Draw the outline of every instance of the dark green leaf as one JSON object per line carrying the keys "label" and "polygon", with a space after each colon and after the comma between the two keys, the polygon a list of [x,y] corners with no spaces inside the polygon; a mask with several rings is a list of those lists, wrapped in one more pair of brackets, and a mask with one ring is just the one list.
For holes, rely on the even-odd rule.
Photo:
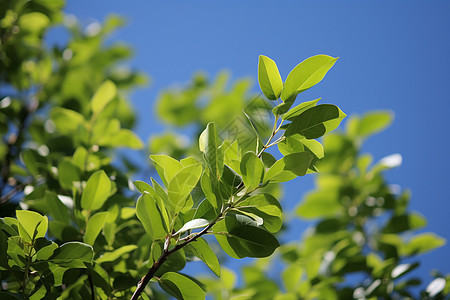
{"label": "dark green leaf", "polygon": [[215,224],[213,230],[216,238],[224,251],[233,258],[256,257],[266,257],[271,255],[279,245],[279,244],[275,237],[267,231],[259,227],[255,226],[255,222],[247,216],[228,214],[224,219]]}

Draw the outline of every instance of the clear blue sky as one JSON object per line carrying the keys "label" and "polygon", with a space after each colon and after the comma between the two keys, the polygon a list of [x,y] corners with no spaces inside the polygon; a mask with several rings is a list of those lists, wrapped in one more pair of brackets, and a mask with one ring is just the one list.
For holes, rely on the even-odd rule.
{"label": "clear blue sky", "polygon": [[[449,204],[450,169],[448,123],[450,112],[450,1],[335,1],[169,1],[102,1],[68,0],[66,12],[76,15],[85,25],[94,20],[103,20],[108,13],[117,13],[128,18],[128,25],[112,37],[135,47],[136,55],[131,64],[152,76],[152,85],[133,94],[133,102],[138,109],[140,120],[137,133],[144,139],[164,128],[152,110],[158,92],[174,83],[187,82],[195,70],[205,70],[212,76],[223,69],[232,70],[233,78],[250,77],[256,81],[257,59],[259,54],[267,55],[276,61],[284,79],[293,66],[309,56],[322,53],[341,57],[321,84],[309,91],[305,99],[320,97],[326,102],[338,104],[347,114],[360,113],[376,109],[389,109],[395,112],[395,122],[387,131],[370,139],[363,150],[373,153],[376,159],[392,153],[402,153],[404,165],[387,173],[389,182],[413,190],[411,208],[420,212],[429,220],[425,231],[433,231],[450,241]],[[429,280],[429,270],[438,269],[445,273],[450,273],[449,245],[421,257],[422,265],[418,272],[424,279]],[[291,208],[312,185],[312,179],[306,179],[303,184],[288,185],[286,201]],[[299,234],[307,225],[300,224]]]}

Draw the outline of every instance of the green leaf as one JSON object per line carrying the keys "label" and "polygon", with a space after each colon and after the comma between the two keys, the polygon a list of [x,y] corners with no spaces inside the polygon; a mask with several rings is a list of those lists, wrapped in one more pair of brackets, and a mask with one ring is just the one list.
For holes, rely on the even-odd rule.
{"label": "green leaf", "polygon": [[143,149],[144,145],[142,141],[137,134],[132,131],[128,129],[120,129],[119,131],[111,135],[102,138],[99,142],[99,146],[120,147],[125,147],[130,148],[136,150]]}
{"label": "green leaf", "polygon": [[216,275],[220,277],[220,265],[218,260],[215,254],[211,249],[205,240],[199,237],[198,239],[188,244],[185,249],[186,251],[191,253],[203,261]]}
{"label": "green leaf", "polygon": [[136,214],[138,218],[141,222],[145,230],[151,239],[152,240],[164,239],[168,232],[168,230],[164,221],[160,210],[154,197],[147,193],[144,193],[138,200],[136,206]]}
{"label": "green leaf", "polygon": [[216,124],[214,123],[208,123],[206,128],[201,134],[199,138],[199,146],[200,150],[204,153],[205,160],[211,175],[211,182],[213,187],[217,186],[217,180],[223,172],[224,154],[221,148],[219,148],[220,144],[220,140],[217,133]]}
{"label": "green leaf", "polygon": [[247,189],[248,190],[252,190],[256,188],[259,184],[264,175],[264,164],[257,156],[254,152],[246,152],[242,158],[240,165],[240,169],[244,183]]}
{"label": "green leaf", "polygon": [[116,96],[117,92],[117,88],[115,84],[111,81],[107,80],[101,84],[95,93],[91,101],[91,105],[93,113],[96,114],[100,113],[109,102]]}
{"label": "green leaf", "polygon": [[266,257],[271,255],[279,245],[277,239],[267,231],[259,227],[255,226],[255,222],[248,217],[241,215],[226,214],[226,218],[214,224],[213,231],[219,243],[224,251],[233,258],[256,257]]}
{"label": "green leaf", "polygon": [[180,170],[170,181],[168,187],[168,195],[169,199],[172,203],[175,208],[175,213],[178,213],[184,206],[187,198],[199,180],[202,172],[202,164],[197,164],[195,165],[190,165]]}
{"label": "green leaf", "polygon": [[205,219],[201,219],[201,218],[199,219],[194,219],[184,224],[181,229],[180,229],[174,234],[176,235],[185,232],[189,230],[201,228],[205,227],[209,225],[209,221]]}
{"label": "green leaf", "polygon": [[280,230],[282,225],[282,211],[281,206],[275,197],[269,194],[257,194],[246,199],[240,203],[238,207],[239,211],[241,211],[253,214],[263,219],[263,227],[267,229],[270,232],[276,232]]}
{"label": "green leaf", "polygon": [[398,233],[410,230],[416,230],[424,227],[427,223],[425,218],[418,213],[414,212],[413,213],[402,215],[394,215],[389,221],[386,225],[383,231],[385,233]]}
{"label": "green leaf", "polygon": [[271,168],[266,173],[264,178],[264,182],[268,181],[275,182],[285,182],[291,180],[296,177],[305,175],[312,160],[313,156],[308,152],[300,152],[287,155],[273,164]]}
{"label": "green leaf", "polygon": [[165,291],[179,300],[201,300],[205,299],[205,292],[193,281],[187,277],[177,273],[173,272],[167,272],[160,278],[159,283],[160,287]]}
{"label": "green leaf", "polygon": [[111,262],[116,260],[126,254],[138,248],[137,247],[136,245],[126,245],[114,250],[110,252],[106,252],[99,257],[96,261],[99,264],[106,262]]}
{"label": "green leaf", "polygon": [[111,181],[103,170],[99,170],[90,176],[87,182],[86,187],[83,192],[81,200],[81,205],[83,209],[90,210],[96,210],[101,208],[109,196],[111,191]]}
{"label": "green leaf", "polygon": [[44,30],[45,28],[49,26],[51,22],[49,18],[44,14],[39,12],[32,12],[21,15],[19,19],[19,26],[21,31],[38,34]]}
{"label": "green leaf", "polygon": [[99,212],[92,216],[89,220],[87,224],[86,229],[84,236],[84,242],[88,244],[93,246],[96,239],[98,235],[103,228],[109,216],[109,212]]}
{"label": "green leaf", "polygon": [[337,128],[343,118],[347,115],[341,111],[337,106],[329,104],[323,104],[321,105],[315,106],[305,111],[298,116],[294,118],[293,122],[289,125],[285,132],[285,136],[291,136],[295,134],[298,134],[308,139],[313,139],[318,138],[331,131]]}
{"label": "green leaf", "polygon": [[310,108],[314,107],[321,98],[319,98],[317,99],[305,102],[302,103],[291,109],[282,116],[283,121],[284,120],[288,120],[292,121],[294,118],[298,116],[302,113]]}
{"label": "green leaf", "polygon": [[311,139],[300,139],[301,143],[309,150],[319,159],[320,159],[324,157],[324,150],[323,146],[319,141]]}
{"label": "green leaf", "polygon": [[68,190],[71,190],[73,186],[73,182],[76,181],[80,181],[80,171],[72,162],[65,160],[64,160],[59,163],[58,168],[58,179],[62,187]]}
{"label": "green leaf", "polygon": [[23,210],[16,211],[16,216],[19,222],[19,234],[22,239],[26,242],[30,243],[37,239],[37,238],[44,237],[47,231],[48,227],[48,220],[47,216],[43,216],[38,213],[33,211]]}
{"label": "green leaf", "polygon": [[445,239],[442,238],[433,233],[423,233],[415,236],[405,245],[403,250],[403,254],[408,256],[425,253],[439,247],[445,245]]}
{"label": "green leaf", "polygon": [[221,202],[221,198],[215,195],[215,188],[212,183],[209,174],[208,175],[209,172],[205,170],[202,175],[201,180],[201,187],[204,194],[206,198],[215,209],[220,208]]}
{"label": "green leaf", "polygon": [[299,207],[296,210],[297,215],[301,217],[306,218],[330,217],[334,216],[342,207],[338,200],[337,191],[333,190],[320,190],[308,194],[303,200]]}
{"label": "green leaf", "polygon": [[386,128],[393,122],[394,116],[392,112],[386,111],[374,111],[366,114],[359,120],[358,125],[356,131],[357,136],[366,137],[382,131]]}
{"label": "green leaf", "polygon": [[270,100],[277,100],[282,92],[283,87],[283,83],[276,64],[273,60],[263,55],[259,55],[258,72],[258,81],[261,89],[265,96]]}
{"label": "green leaf", "polygon": [[335,63],[338,58],[334,58],[330,56],[326,55],[316,55],[305,60],[296,66],[289,74],[285,82],[281,97],[284,101],[295,95],[304,91],[315,85],[321,81],[324,77],[328,71]]}
{"label": "green leaf", "polygon": [[167,188],[168,184],[173,177],[183,168],[182,164],[178,161],[169,156],[165,155],[151,155],[150,157],[161,179]]}
{"label": "green leaf", "polygon": [[207,199],[204,199],[198,206],[196,210],[193,218],[196,219],[201,218],[209,220],[213,220],[216,216],[216,213],[214,208]]}
{"label": "green leaf", "polygon": [[50,115],[51,120],[53,121],[58,131],[63,134],[70,134],[75,133],[78,129],[78,127],[83,125],[85,120],[83,115],[75,111],[67,109],[60,107],[54,107],[51,112]]}
{"label": "green leaf", "polygon": [[65,267],[81,268],[85,268],[84,262],[91,263],[93,258],[93,248],[89,245],[79,242],[69,242],[62,245],[57,249],[55,251],[53,255],[49,260],[52,262]]}
{"label": "green leaf", "polygon": [[[162,215],[165,226],[169,228],[170,221],[169,223],[169,217],[166,208],[167,205],[173,212],[174,208],[168,200],[167,194],[162,190],[159,194],[153,187],[146,183],[141,181],[135,181],[134,184],[136,187],[142,194],[147,193],[154,198],[159,209]],[[157,182],[153,182],[153,183],[155,187],[160,186],[154,183],[156,183]],[[160,196],[163,195],[163,197]]]}
{"label": "green leaf", "polygon": [[54,220],[57,220],[62,222],[66,224],[68,224],[70,220],[68,208],[64,205],[54,192],[47,191],[46,190],[45,195],[46,204],[50,214]]}
{"label": "green leaf", "polygon": [[35,258],[37,260],[46,260],[53,255],[54,251],[58,248],[57,244],[51,241],[49,241],[45,238],[44,237],[37,239],[34,247],[36,251]]}

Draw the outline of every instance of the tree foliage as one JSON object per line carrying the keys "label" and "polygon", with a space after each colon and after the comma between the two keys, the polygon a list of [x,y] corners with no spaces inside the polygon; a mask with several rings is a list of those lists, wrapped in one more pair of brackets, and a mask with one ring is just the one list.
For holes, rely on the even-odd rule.
{"label": "tree foliage", "polygon": [[[119,148],[141,150],[145,145],[132,129],[136,117],[127,97],[127,91],[147,82],[142,74],[118,66],[131,55],[131,49],[121,44],[105,43],[106,36],[123,23],[118,16],[110,16],[102,25],[94,23],[83,30],[73,18],[62,14],[63,1],[2,1],[0,20],[0,128],[3,138],[0,145],[1,176],[0,269],[2,299],[133,299],[164,298],[170,295],[178,299],[204,299],[207,294],[222,298],[240,297],[244,299],[353,298],[409,296],[409,288],[418,282],[413,279],[402,280],[402,276],[414,269],[417,262],[404,263],[405,259],[442,245],[444,240],[433,234],[420,234],[406,241],[402,234],[425,226],[424,217],[408,210],[408,193],[393,193],[383,179],[383,171],[392,166],[393,156],[372,166],[370,156],[359,154],[360,141],[390,124],[392,118],[384,111],[349,120],[346,134],[330,134],[347,116],[334,104],[318,104],[319,99],[295,104],[298,95],[321,81],[337,59],[326,55],[313,56],[298,64],[283,81],[275,62],[266,56],[259,57],[258,78],[262,92],[274,105],[259,96],[251,95],[249,82],[242,79],[227,89],[227,74],[221,74],[211,83],[200,73],[186,89],[163,91],[158,100],[157,111],[165,122],[178,127],[195,124],[198,131],[194,143],[184,143],[176,133],[166,133],[152,138],[149,142],[151,173],[160,177],[131,181],[150,169],[136,165],[118,152]],[[280,184],[319,170],[318,189],[305,197],[296,212],[302,218],[320,218],[314,229],[298,243],[280,245],[278,233],[283,227],[284,215],[280,202]],[[245,288],[236,288],[232,272],[223,267],[216,245],[232,258],[266,258],[243,269]],[[187,262],[195,259],[203,261],[217,279],[194,278],[182,272]],[[69,37],[67,42],[50,48],[45,41],[46,33],[63,21]],[[422,294],[427,297],[442,297],[450,289],[444,276],[438,275]],[[286,262],[281,285],[264,274],[268,265],[260,261]],[[367,280],[352,286],[343,284],[346,274],[362,272]],[[323,137],[325,148],[317,139]]]}

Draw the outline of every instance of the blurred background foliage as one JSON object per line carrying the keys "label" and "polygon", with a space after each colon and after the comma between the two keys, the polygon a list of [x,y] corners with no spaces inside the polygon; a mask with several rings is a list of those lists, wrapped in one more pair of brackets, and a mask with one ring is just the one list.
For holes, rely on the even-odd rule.
{"label": "blurred background foliage", "polygon": [[[197,154],[197,137],[209,121],[216,122],[223,138],[234,138],[250,149],[255,149],[255,130],[264,138],[269,134],[271,106],[261,95],[252,94],[249,80],[243,79],[231,83],[228,73],[221,73],[213,81],[201,73],[194,75],[189,85],[163,90],[157,101],[156,111],[163,122],[176,129],[189,128],[189,139],[173,130],[150,138],[147,147],[133,131],[136,115],[129,99],[130,91],[149,82],[147,75],[126,67],[126,60],[132,56],[132,47],[108,40],[108,36],[125,22],[118,16],[112,15],[102,24],[93,23],[85,28],[63,13],[64,0],[6,0],[0,2],[0,128],[2,135],[0,144],[1,180],[0,216],[0,270],[2,299],[127,299],[149,266],[150,242],[135,214],[135,192],[130,180],[153,172],[145,162],[137,165],[118,149],[138,150],[149,153],[165,153],[176,158]],[[450,290],[449,277],[436,271],[426,283],[410,274],[419,262],[417,255],[443,245],[443,239],[432,233],[413,234],[415,230],[425,227],[427,222],[419,213],[408,210],[409,193],[384,181],[383,172],[399,164],[400,157],[395,155],[374,164],[370,155],[360,153],[361,145],[367,137],[384,129],[392,122],[392,113],[373,112],[361,117],[352,116],[344,133],[330,135],[323,140],[326,156],[316,164],[320,172],[316,179],[317,188],[302,199],[296,211],[297,217],[314,220],[314,224],[299,241],[283,245],[274,256],[233,271],[223,268],[220,280],[211,276],[199,278],[207,293],[217,299],[316,299],[424,298],[444,299]],[[69,37],[66,43],[51,46],[45,41],[49,29],[63,26]],[[104,194],[102,201],[92,208],[83,204],[82,194],[87,190]],[[169,265],[171,270],[181,270],[193,256],[175,258]],[[152,283],[145,292],[156,299],[168,297]],[[271,184],[265,189],[278,197],[281,193],[281,184]],[[37,224],[39,232],[29,232],[28,227]],[[242,272],[242,282],[237,281],[236,272]],[[95,188],[97,182],[102,182],[103,189]]]}

